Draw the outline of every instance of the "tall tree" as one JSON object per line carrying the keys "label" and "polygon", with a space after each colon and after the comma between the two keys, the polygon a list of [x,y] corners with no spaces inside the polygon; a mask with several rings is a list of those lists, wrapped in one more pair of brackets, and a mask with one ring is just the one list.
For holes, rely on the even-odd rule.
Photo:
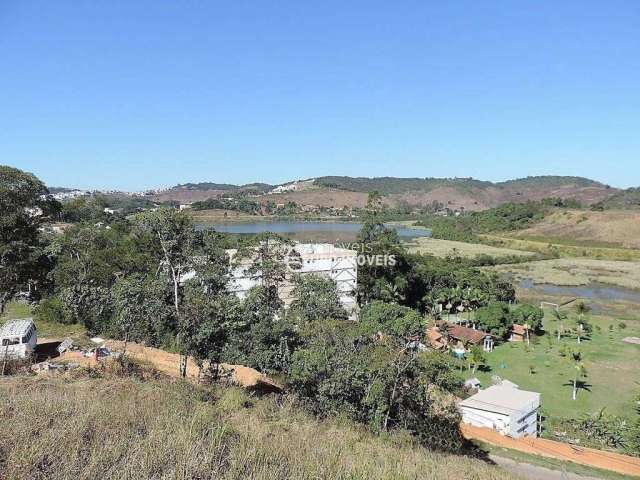
{"label": "tall tree", "polygon": [[193,272],[197,261],[196,253],[196,233],[191,218],[184,213],[173,209],[164,208],[154,211],[144,212],[136,216],[135,222],[142,233],[150,235],[157,247],[159,252],[158,272],[167,274],[172,286],[173,307],[178,321],[177,343],[180,354],[180,376],[185,379],[187,372],[187,356],[182,338],[185,327],[180,309],[181,289],[182,283],[186,275]]}
{"label": "tall tree", "polygon": [[43,260],[43,246],[40,240],[38,229],[41,217],[48,215],[58,207],[57,203],[51,200],[44,184],[33,175],[9,166],[0,166],[0,314],[4,311],[6,304],[21,288],[29,285],[33,279],[41,276],[37,270],[47,265]]}

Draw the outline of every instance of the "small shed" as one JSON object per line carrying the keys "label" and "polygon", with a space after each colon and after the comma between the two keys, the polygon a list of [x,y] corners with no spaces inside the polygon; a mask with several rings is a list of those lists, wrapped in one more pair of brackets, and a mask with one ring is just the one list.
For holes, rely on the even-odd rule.
{"label": "small shed", "polygon": [[26,358],[33,354],[36,348],[37,342],[37,336],[36,327],[31,317],[23,319],[10,320],[0,327],[0,359],[9,358]]}

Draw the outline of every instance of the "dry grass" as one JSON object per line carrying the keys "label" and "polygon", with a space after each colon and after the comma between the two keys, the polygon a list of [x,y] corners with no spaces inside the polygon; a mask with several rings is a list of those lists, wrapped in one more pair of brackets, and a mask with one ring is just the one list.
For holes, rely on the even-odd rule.
{"label": "dry grass", "polygon": [[468,258],[472,258],[482,254],[494,257],[515,256],[534,256],[534,253],[519,250],[497,247],[481,244],[475,244],[463,242],[437,239],[425,237],[420,237],[413,240],[408,246],[409,251],[413,253],[418,253],[429,254],[440,257],[453,256],[458,256]]}
{"label": "dry grass", "polygon": [[517,233],[517,237],[546,237],[550,239],[563,240],[576,243],[585,242],[599,243],[605,246],[621,246],[627,248],[640,248],[640,211],[617,211],[613,210],[600,212],[579,210],[558,211],[546,218],[541,222],[528,229]]}
{"label": "dry grass", "polygon": [[0,416],[3,420],[3,431],[0,437],[0,478],[15,479],[155,478],[286,479],[320,478],[333,479],[385,479],[408,478],[441,479],[451,477],[482,480],[516,478],[511,475],[478,459],[432,453],[415,444],[410,437],[400,434],[377,438],[365,430],[337,420],[315,420],[302,413],[288,397],[249,398],[244,391],[232,388],[214,391],[200,389],[186,384],[155,381],[141,382],[130,379],[39,379],[17,377],[0,382]]}
{"label": "dry grass", "polygon": [[568,257],[591,258],[603,260],[611,260],[634,261],[640,260],[640,250],[636,249],[619,248],[605,247],[600,244],[594,244],[590,242],[572,242],[568,240],[560,240],[553,238],[539,238],[539,237],[523,239],[506,236],[483,234],[484,240],[496,246],[538,253],[560,257]]}
{"label": "dry grass", "polygon": [[511,265],[501,265],[490,268],[500,272],[510,274],[517,280],[530,279],[535,283],[545,283],[566,286],[573,286],[586,285],[590,283],[603,283],[633,289],[640,289],[640,262],[615,261],[572,258],[535,261]]}

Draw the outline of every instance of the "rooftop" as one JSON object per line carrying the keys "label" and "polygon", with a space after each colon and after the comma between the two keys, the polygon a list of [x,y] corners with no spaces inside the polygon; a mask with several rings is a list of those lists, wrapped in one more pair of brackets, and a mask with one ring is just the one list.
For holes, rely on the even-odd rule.
{"label": "rooftop", "polygon": [[462,401],[459,406],[466,407],[509,415],[516,412],[527,413],[539,405],[540,397],[540,393],[521,390],[510,385],[504,384],[489,387]]}
{"label": "rooftop", "polygon": [[10,320],[0,327],[0,337],[22,336],[27,333],[31,325],[33,325],[33,318],[26,318],[24,319]]}
{"label": "rooftop", "polygon": [[489,333],[483,331],[457,325],[449,325],[448,330],[449,336],[455,339],[460,340],[464,340],[468,341],[473,344],[478,344],[482,342],[484,338],[490,335]]}

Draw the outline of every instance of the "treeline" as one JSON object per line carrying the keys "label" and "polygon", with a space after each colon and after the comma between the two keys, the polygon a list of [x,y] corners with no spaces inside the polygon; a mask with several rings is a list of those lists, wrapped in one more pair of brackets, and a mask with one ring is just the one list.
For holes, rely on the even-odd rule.
{"label": "treeline", "polygon": [[445,217],[433,215],[427,216],[418,221],[417,224],[431,229],[434,238],[461,241],[477,241],[479,234],[494,232],[504,232],[524,229],[542,220],[554,208],[581,208],[580,203],[572,199],[551,198],[540,201],[529,201],[522,203],[507,203],[491,209],[450,217]]}
{"label": "treeline", "polygon": [[192,205],[192,209],[197,210],[221,209],[228,210],[239,211],[244,213],[257,215],[261,213],[261,204],[243,196],[237,196],[234,198],[212,198],[202,201],[194,202]]}

